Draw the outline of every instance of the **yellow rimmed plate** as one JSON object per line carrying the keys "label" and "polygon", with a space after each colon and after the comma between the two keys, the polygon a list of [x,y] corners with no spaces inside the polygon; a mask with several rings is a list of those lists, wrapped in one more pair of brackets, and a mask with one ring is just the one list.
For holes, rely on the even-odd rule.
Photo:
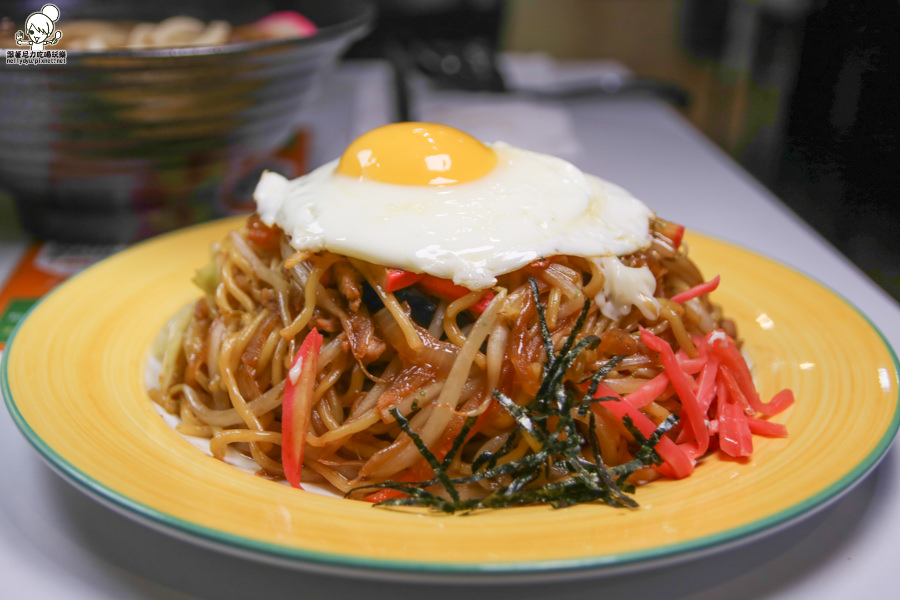
{"label": "yellow rimmed plate", "polygon": [[786,266],[725,242],[696,234],[687,237],[692,256],[707,276],[722,275],[722,284],[713,297],[739,325],[764,398],[787,386],[796,391],[796,405],[777,418],[789,427],[788,439],[755,438],[753,459],[743,462],[710,456],[687,481],[657,481],[638,490],[639,509],[631,511],[593,504],[568,508],[526,507],[452,516],[378,509],[364,503],[301,492],[245,473],[201,453],[164,423],[144,391],[144,371],[151,341],[171,314],[199,295],[189,280],[208,258],[210,245],[241,223],[232,218],[156,238],[115,255],[71,279],[38,304],[16,330],[5,352],[0,383],[9,411],[22,433],[55,470],[86,492],[127,515],[188,540],[257,559],[303,568],[398,579],[548,579],[612,573],[677,561],[752,539],[813,513],[846,492],[880,461],[898,430],[898,362],[891,348],[867,319],[837,294]]}

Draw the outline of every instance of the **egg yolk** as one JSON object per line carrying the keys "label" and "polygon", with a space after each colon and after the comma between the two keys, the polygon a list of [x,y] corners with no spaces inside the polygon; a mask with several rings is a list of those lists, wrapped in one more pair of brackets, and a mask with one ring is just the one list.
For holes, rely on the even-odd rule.
{"label": "egg yolk", "polygon": [[497,160],[495,151],[468,134],[454,128],[438,124],[415,122],[403,122],[386,125],[364,134],[351,143],[341,157],[335,172],[355,178],[385,183],[418,186],[438,186],[472,181],[485,175],[495,167]]}

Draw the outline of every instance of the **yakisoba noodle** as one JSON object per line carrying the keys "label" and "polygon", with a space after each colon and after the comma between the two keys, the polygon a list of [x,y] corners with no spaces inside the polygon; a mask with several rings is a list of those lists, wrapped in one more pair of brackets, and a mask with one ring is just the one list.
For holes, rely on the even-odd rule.
{"label": "yakisoba noodle", "polygon": [[498,277],[492,288],[471,291],[444,280],[324,250],[295,250],[285,232],[255,215],[215,246],[211,263],[197,274],[197,282],[207,293],[169,323],[160,387],[152,396],[166,410],[180,416],[180,433],[209,438],[211,454],[222,459],[229,447],[253,459],[259,475],[277,480],[302,476],[303,482],[324,482],[349,498],[452,510],[546,502],[559,506],[593,500],[633,507],[629,487],[661,477],[685,478],[704,455],[715,450],[742,457],[752,451],[752,434],[786,435],[784,427],[766,419],[792,402],[789,391],[767,403],[760,400],[739,350],[735,326],[707,296],[719,280],[706,281],[681,244],[681,227],[657,218],[650,220],[650,245],[614,260],[624,268],[647,268],[655,280],[655,291],[613,318],[602,307],[611,271],[598,260],[568,255],[545,256]]}

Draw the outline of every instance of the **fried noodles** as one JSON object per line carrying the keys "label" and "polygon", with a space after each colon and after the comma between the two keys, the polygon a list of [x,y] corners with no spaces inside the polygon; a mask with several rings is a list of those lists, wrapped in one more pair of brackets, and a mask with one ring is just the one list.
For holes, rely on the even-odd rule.
{"label": "fried noodles", "polygon": [[[604,272],[595,261],[573,256],[549,256],[500,277],[492,290],[476,290],[452,299],[415,285],[393,292],[385,291],[386,267],[327,252],[296,252],[279,229],[267,227],[255,216],[214,246],[211,263],[196,276],[205,294],[168,325],[160,386],[151,396],[167,411],[180,416],[179,432],[210,439],[210,453],[222,459],[229,447],[254,460],[259,475],[278,480],[286,477],[281,458],[282,402],[293,357],[313,327],[323,334],[305,443],[304,481],[325,482],[350,498],[380,500],[410,494],[404,483],[443,477],[454,481],[458,499],[484,498],[512,478],[500,466],[539,455],[540,440],[518,408],[530,404],[543,387],[549,364],[564,346],[586,340],[560,371],[559,389],[579,395],[598,370],[604,369],[603,388],[623,396],[636,392],[664,371],[659,352],[650,350],[641,338],[641,328],[664,340],[685,359],[698,357],[696,340],[719,328],[736,338],[735,327],[705,295],[676,303],[669,299],[705,281],[683,247],[665,235],[666,221],[652,221],[650,247],[619,259],[626,267],[648,267],[656,281],[655,293],[617,318],[606,317],[596,299],[604,288]],[[585,443],[577,461],[597,459],[606,469],[633,463],[643,445],[630,419],[621,419],[602,405],[590,411],[565,409]],[[673,440],[683,428],[675,423],[684,408],[672,385],[666,385],[639,410]],[[542,483],[565,480],[568,474],[546,463],[518,485],[526,490]],[[647,461],[630,472],[625,483],[645,482],[658,477],[660,471]],[[487,465],[497,473],[491,480],[472,476]],[[436,479],[428,484],[445,496]]]}

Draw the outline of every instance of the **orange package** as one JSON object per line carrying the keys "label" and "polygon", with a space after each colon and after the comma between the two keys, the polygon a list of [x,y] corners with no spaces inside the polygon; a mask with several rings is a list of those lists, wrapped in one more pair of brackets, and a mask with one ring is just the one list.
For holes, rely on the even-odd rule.
{"label": "orange package", "polygon": [[101,259],[121,249],[123,245],[64,244],[52,242],[30,244],[0,292],[0,350],[4,347],[16,325],[40,298],[66,279]]}

